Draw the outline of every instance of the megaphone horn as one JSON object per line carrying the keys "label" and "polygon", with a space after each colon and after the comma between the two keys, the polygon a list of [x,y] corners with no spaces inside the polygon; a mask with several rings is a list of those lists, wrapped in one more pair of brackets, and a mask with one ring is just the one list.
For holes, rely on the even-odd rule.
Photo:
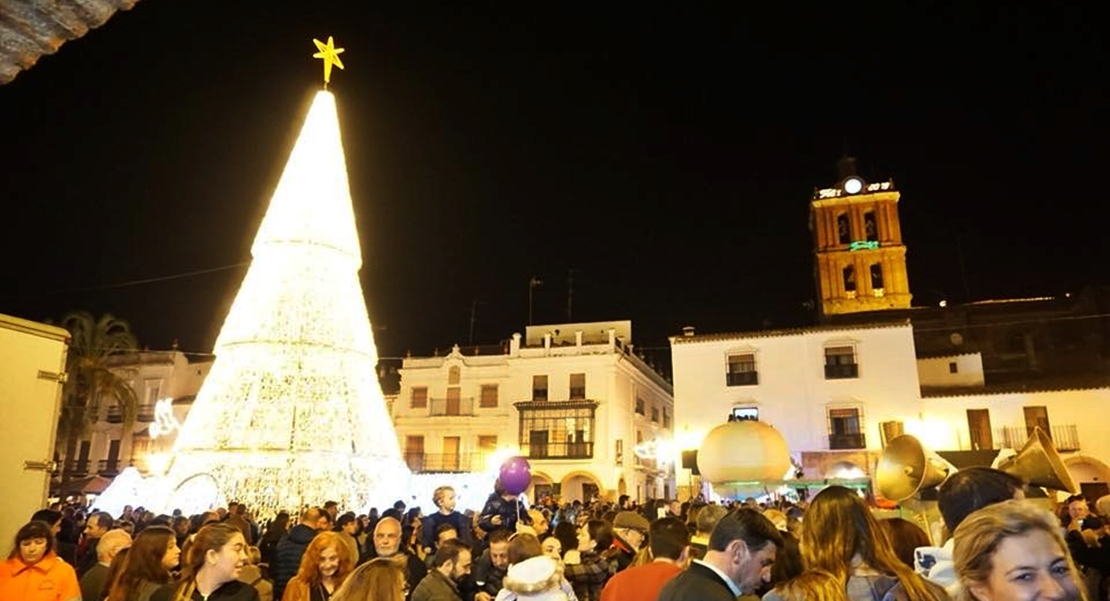
{"label": "megaphone horn", "polygon": [[1063,463],[1050,438],[1041,428],[1035,427],[1022,449],[1014,456],[1002,462],[997,469],[1022,478],[1033,486],[1065,491],[1074,494],[1079,493],[1079,488],[1067,468]]}
{"label": "megaphone horn", "polygon": [[939,485],[948,475],[951,468],[942,461],[929,456],[918,439],[911,435],[901,435],[893,438],[888,442],[880,457],[877,470],[876,479],[879,492],[883,497],[897,502],[911,498],[921,491]]}

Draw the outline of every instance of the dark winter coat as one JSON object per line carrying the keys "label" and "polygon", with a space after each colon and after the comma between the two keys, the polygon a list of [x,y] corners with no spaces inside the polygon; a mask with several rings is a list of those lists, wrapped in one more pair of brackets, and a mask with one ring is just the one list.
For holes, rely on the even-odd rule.
{"label": "dark winter coat", "polygon": [[[514,532],[519,521],[526,525],[531,525],[532,521],[523,504],[516,500],[507,501],[496,493],[492,493],[488,499],[480,515],[479,526],[486,533],[501,529],[505,529]],[[494,525],[492,519],[496,516],[501,516],[501,525]]]}
{"label": "dark winter coat", "polygon": [[297,524],[286,533],[276,546],[273,565],[270,567],[274,585],[274,599],[281,599],[287,584],[297,573],[304,553],[310,543],[316,535],[317,531],[303,524]]}

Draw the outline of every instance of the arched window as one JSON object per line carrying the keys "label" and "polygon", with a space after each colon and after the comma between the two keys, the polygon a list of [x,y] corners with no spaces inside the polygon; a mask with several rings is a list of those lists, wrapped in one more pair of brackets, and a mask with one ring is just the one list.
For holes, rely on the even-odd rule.
{"label": "arched window", "polygon": [[856,292],[856,280],[854,266],[850,265],[843,268],[843,278],[844,288],[846,292]]}
{"label": "arched window", "polygon": [[842,213],[837,216],[837,225],[838,239],[840,244],[849,244],[851,241],[851,235],[849,219],[847,213]]}
{"label": "arched window", "polygon": [[876,296],[881,296],[884,288],[882,264],[875,263],[870,266],[870,278],[872,289]]}
{"label": "arched window", "polygon": [[874,211],[869,211],[864,214],[864,220],[865,236],[867,241],[878,241],[877,224],[875,213]]}

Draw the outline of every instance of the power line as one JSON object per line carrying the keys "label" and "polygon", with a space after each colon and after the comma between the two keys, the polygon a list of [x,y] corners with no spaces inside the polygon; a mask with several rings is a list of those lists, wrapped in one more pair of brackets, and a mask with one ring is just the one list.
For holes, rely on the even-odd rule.
{"label": "power line", "polygon": [[58,294],[103,290],[127,287],[172,280],[190,277],[234,269],[250,265],[249,261],[230,265],[175,274],[116,283],[75,288],[58,292]]}

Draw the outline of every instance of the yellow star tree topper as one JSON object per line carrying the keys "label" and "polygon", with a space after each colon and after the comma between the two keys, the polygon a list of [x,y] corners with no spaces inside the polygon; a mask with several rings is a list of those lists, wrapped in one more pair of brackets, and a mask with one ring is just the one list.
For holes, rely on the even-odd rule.
{"label": "yellow star tree topper", "polygon": [[325,87],[330,81],[330,75],[333,64],[341,70],[345,68],[338,56],[340,53],[344,52],[344,48],[336,48],[334,45],[333,37],[329,36],[326,44],[317,39],[313,39],[313,41],[319,51],[312,56],[323,60],[324,75]]}

